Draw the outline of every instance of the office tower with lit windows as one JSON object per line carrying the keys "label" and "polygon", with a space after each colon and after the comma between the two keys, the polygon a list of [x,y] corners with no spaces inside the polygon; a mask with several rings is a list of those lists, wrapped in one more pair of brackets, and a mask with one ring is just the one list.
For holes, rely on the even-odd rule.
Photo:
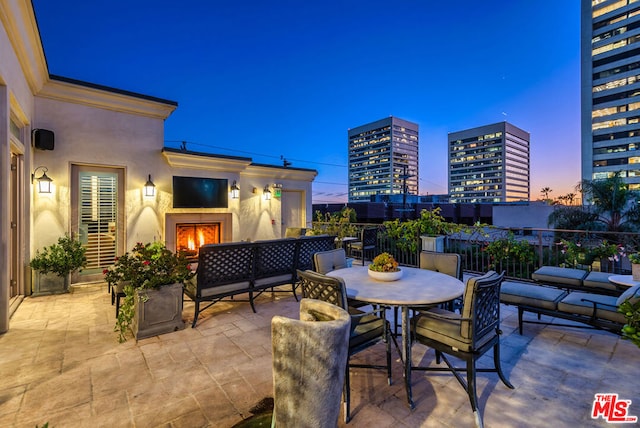
{"label": "office tower with lit windows", "polygon": [[419,133],[417,124],[391,116],[383,119],[348,130],[348,150],[349,168],[348,173],[349,195],[348,202],[370,201],[372,195],[418,194],[418,140]]}
{"label": "office tower with lit windows", "polygon": [[605,178],[618,170],[631,189],[640,190],[640,5],[637,0],[582,0],[581,5],[581,96],[582,179],[589,180]]}
{"label": "office tower with lit windows", "polygon": [[448,184],[450,203],[510,202],[530,200],[530,134],[506,122],[493,124],[448,134],[448,153],[449,157]]}

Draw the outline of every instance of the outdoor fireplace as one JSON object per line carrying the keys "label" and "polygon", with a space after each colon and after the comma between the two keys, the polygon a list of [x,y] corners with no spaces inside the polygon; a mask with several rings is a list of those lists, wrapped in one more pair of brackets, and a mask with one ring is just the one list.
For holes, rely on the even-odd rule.
{"label": "outdoor fireplace", "polygon": [[176,224],[176,250],[185,252],[189,258],[193,258],[197,257],[199,247],[208,244],[220,243],[220,222],[213,223],[180,223]]}
{"label": "outdoor fireplace", "polygon": [[[202,245],[217,243],[225,243],[233,241],[232,230],[232,215],[229,213],[210,213],[201,212],[197,213],[167,213],[165,219],[165,243],[168,249],[172,251],[184,250],[194,252],[188,257],[193,259],[197,258],[197,249]],[[191,236],[192,244],[189,241],[189,235]]]}

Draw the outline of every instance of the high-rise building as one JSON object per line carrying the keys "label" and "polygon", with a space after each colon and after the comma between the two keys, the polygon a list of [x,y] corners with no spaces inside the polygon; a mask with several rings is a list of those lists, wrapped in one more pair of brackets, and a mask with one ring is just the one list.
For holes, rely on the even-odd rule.
{"label": "high-rise building", "polygon": [[508,202],[529,200],[530,192],[530,134],[506,122],[493,124],[448,134],[448,153],[449,157],[448,184],[450,202],[465,203],[488,202]]}
{"label": "high-rise building", "polygon": [[418,194],[418,125],[392,116],[348,130],[349,172],[349,202],[369,201],[372,195]]}
{"label": "high-rise building", "polygon": [[632,189],[640,190],[640,3],[635,0],[581,0],[581,92],[582,178],[588,180],[605,178],[617,171],[621,171],[622,176]]}

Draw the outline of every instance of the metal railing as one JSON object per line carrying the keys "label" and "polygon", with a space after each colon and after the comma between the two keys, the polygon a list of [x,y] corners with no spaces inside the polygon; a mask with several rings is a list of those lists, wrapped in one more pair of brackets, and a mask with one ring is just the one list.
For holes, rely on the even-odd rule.
{"label": "metal railing", "polygon": [[[504,270],[509,278],[531,279],[531,272],[544,265],[577,267],[587,270],[594,269],[613,273],[630,274],[631,266],[626,254],[640,251],[640,234],[594,231],[550,229],[488,227],[449,235],[446,240],[445,252],[454,252],[462,255],[462,267],[464,271],[479,273],[492,269],[498,271]],[[375,253],[386,252],[391,253],[402,266],[418,266],[421,241],[416,237],[416,252],[398,248],[397,243],[387,234],[383,224],[349,223],[349,236],[358,237],[361,229],[365,227],[377,227],[379,231]],[[604,242],[618,245],[619,253],[611,257],[597,257],[590,254]],[[585,249],[584,258],[569,260],[566,245],[563,241],[575,243],[578,248]],[[489,251],[491,243],[500,240],[506,243],[504,257],[498,257]],[[509,252],[509,245],[515,246],[522,245],[520,253],[527,253],[525,258]],[[314,228],[322,228],[324,223],[314,222]],[[332,234],[337,234],[334,226]]]}

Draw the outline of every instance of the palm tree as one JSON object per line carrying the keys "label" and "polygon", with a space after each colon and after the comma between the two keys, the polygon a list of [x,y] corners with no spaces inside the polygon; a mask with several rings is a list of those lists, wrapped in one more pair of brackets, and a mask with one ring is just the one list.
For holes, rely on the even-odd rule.
{"label": "palm tree", "polygon": [[573,203],[577,195],[574,193],[567,193],[569,194],[565,195],[565,199],[567,200],[569,205],[573,205]]}
{"label": "palm tree", "polygon": [[544,195],[544,199],[547,200],[549,199],[549,193],[553,192],[552,191],[552,189],[548,187],[545,187],[541,189],[541,193]]}
{"label": "palm tree", "polygon": [[640,196],[636,191],[629,190],[628,186],[623,180],[619,171],[606,179],[594,180],[583,180],[580,187],[588,201],[593,204],[593,211],[597,216],[597,221],[603,223],[608,231],[622,232],[623,231],[634,231],[638,229],[638,220],[640,217],[640,210],[637,203]]}

